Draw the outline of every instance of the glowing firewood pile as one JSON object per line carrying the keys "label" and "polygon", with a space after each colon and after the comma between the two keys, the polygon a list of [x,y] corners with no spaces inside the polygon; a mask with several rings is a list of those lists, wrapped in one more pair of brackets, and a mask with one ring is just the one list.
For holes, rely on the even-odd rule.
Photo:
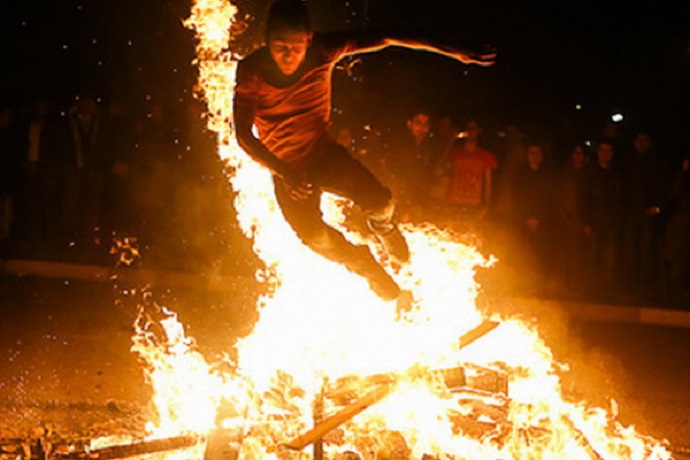
{"label": "glowing firewood pile", "polygon": [[[57,440],[49,434],[28,439],[0,440],[0,460],[56,460],[140,458],[200,460],[270,460],[501,459],[671,459],[668,443],[644,436],[616,421],[614,413],[565,399],[560,382],[561,367],[533,326],[518,318],[501,318],[501,322],[483,320],[488,312],[477,309],[476,268],[489,268],[494,261],[463,238],[428,225],[406,225],[402,229],[411,251],[409,266],[396,272],[397,281],[414,295],[413,307],[401,316],[393,304],[382,302],[359,276],[314,254],[300,242],[278,211],[270,192],[274,185],[267,171],[251,160],[231,140],[232,96],[235,59],[228,49],[230,25],[237,9],[224,0],[197,0],[187,26],[195,30],[198,40],[199,87],[209,110],[209,128],[218,133],[218,154],[227,163],[239,224],[266,268],[255,275],[269,289],[256,300],[259,317],[250,334],[238,340],[232,354],[211,363],[201,354],[174,313],[146,299],[140,306],[131,350],[138,355],[153,395],[145,436],[102,440]],[[333,227],[344,226],[348,203],[326,195],[321,204],[324,220]]]}
{"label": "glowing firewood pile", "polygon": [[[437,385],[439,392],[450,392],[458,395],[460,403],[455,419],[458,429],[480,437],[500,435],[500,425],[505,422],[508,401],[508,375],[505,371],[467,363],[452,368],[440,369],[429,369],[420,365],[401,373],[389,373],[366,376],[349,376],[325,383],[314,404],[314,426],[293,439],[276,446],[276,450],[291,451],[300,451],[314,444],[314,460],[324,459],[323,443],[337,444],[339,427],[395,391],[402,380],[423,380],[432,385]],[[205,435],[183,435],[151,440],[140,440],[101,447],[91,447],[90,439],[63,439],[50,430],[43,430],[36,436],[24,439],[0,439],[0,459],[5,460],[112,459],[129,458],[190,448],[202,444],[206,445],[204,460],[225,460],[238,457],[237,447],[243,441],[229,430],[217,430]],[[461,347],[472,343],[497,327],[499,323],[486,321],[459,338]],[[393,449],[405,450],[405,439],[391,432],[389,441]],[[345,451],[339,457],[344,458],[356,456],[353,452]],[[324,410],[325,405],[334,408],[328,416]]]}
{"label": "glowing firewood pile", "polygon": [[[342,378],[326,385],[315,404],[313,428],[283,445],[289,449],[301,450],[311,444],[318,443],[315,447],[315,458],[320,457],[320,444],[325,436],[364,410],[382,400],[396,389],[399,381],[406,380],[424,380],[433,385],[437,385],[440,392],[446,391],[463,394],[461,400],[466,403],[463,412],[460,407],[457,414],[458,423],[467,424],[474,423],[494,425],[488,413],[501,413],[507,402],[508,386],[508,376],[503,371],[470,364],[464,364],[457,367],[445,369],[427,369],[419,365],[403,373],[379,374],[365,377],[351,376]],[[468,345],[495,328],[499,324],[492,321],[485,321],[476,328],[465,334],[460,340],[462,346]],[[325,416],[323,409],[326,401],[339,408],[331,415]],[[365,392],[360,394],[364,387]]]}
{"label": "glowing firewood pile", "polygon": [[[409,383],[421,382],[436,393],[438,398],[452,398],[456,405],[450,416],[453,434],[500,448],[517,434],[528,444],[536,444],[559,436],[553,427],[560,423],[573,433],[572,439],[584,454],[576,458],[604,459],[612,458],[596,439],[591,438],[569,414],[562,412],[546,423],[534,422],[516,427],[509,413],[517,403],[510,398],[509,383],[519,371],[501,364],[481,365],[464,361],[455,367],[431,368],[418,364],[404,371],[363,375],[355,374],[324,381],[320,391],[312,395],[311,423],[301,424],[298,432],[288,426],[300,416],[298,407],[290,404],[285,395],[302,391],[287,375],[282,378],[286,389],[262,394],[261,398],[271,407],[283,407],[285,412],[271,419],[270,415],[260,423],[253,423],[246,417],[240,430],[237,425],[200,432],[180,432],[173,436],[148,439],[129,437],[103,441],[84,437],[69,439],[60,436],[48,429],[27,438],[0,439],[0,460],[58,460],[138,458],[228,460],[259,458],[333,460],[405,459],[419,458],[419,453],[413,454],[406,433],[398,432],[395,427],[358,431],[353,439],[346,440],[350,426],[362,412],[379,404]],[[485,321],[459,338],[461,348],[481,339],[499,326],[497,322]],[[260,453],[251,448],[257,434],[270,432],[273,445]],[[444,455],[425,453],[421,458],[428,460],[439,458],[471,458],[449,452]],[[656,458],[650,452],[642,458]],[[279,421],[269,428],[270,420]],[[685,454],[676,448],[674,453]],[[289,423],[281,425],[280,419]]]}

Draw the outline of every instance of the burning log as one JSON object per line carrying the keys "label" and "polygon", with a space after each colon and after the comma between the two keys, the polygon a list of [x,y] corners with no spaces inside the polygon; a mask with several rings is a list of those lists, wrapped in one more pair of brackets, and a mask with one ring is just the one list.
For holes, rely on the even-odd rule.
{"label": "burning log", "polygon": [[195,436],[191,436],[187,435],[153,440],[136,442],[128,444],[111,446],[85,451],[65,453],[56,453],[49,456],[48,460],[57,460],[106,459],[119,459],[149,454],[192,447],[199,442],[199,438]]}
{"label": "burning log", "polygon": [[690,446],[670,445],[669,448],[670,451],[675,454],[685,456],[689,458],[690,458]]}
{"label": "burning log", "polygon": [[591,457],[595,460],[606,460],[606,458],[596,449],[594,445],[587,436],[575,423],[569,416],[563,415],[562,419],[577,435],[577,439],[580,444],[585,448]]}
{"label": "burning log", "polygon": [[480,324],[476,327],[465,333],[465,334],[459,338],[460,349],[474,342],[487,334],[497,327],[500,323],[496,321],[486,320]]}
{"label": "burning log", "polygon": [[287,443],[283,446],[293,450],[300,450],[320,439],[327,433],[348,421],[361,412],[372,405],[375,404],[387,396],[394,390],[396,385],[392,383],[387,383],[379,386],[343,409],[319,423],[310,430]]}

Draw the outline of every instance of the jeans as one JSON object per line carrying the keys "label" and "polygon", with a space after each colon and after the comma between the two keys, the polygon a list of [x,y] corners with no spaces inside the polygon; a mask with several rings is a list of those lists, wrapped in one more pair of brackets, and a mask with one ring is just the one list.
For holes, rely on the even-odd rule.
{"label": "jeans", "polygon": [[314,192],[306,199],[298,200],[291,198],[280,178],[273,177],[277,200],[285,218],[302,242],[315,252],[331,260],[342,264],[351,271],[368,279],[373,289],[383,298],[395,298],[399,292],[398,286],[376,260],[366,246],[356,246],[347,241],[343,235],[323,221],[320,208],[321,193],[327,191],[351,200],[367,214],[370,228],[375,232],[384,232],[393,227],[392,219],[394,208],[391,198],[391,192],[379,182],[373,174],[347,152],[346,148],[334,143],[322,156],[305,167],[305,171],[314,188]]}

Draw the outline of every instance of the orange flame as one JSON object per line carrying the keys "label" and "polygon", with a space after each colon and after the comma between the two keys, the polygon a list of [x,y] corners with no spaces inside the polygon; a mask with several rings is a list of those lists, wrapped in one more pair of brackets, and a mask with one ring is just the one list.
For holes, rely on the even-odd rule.
{"label": "orange flame", "polygon": [[[239,11],[226,0],[196,0],[186,26],[195,31],[197,40],[198,94],[207,102],[209,127],[218,133],[218,153],[231,167],[230,181],[237,195],[235,204],[241,227],[267,268],[256,275],[274,287],[258,301],[260,317],[251,334],[237,344],[237,362],[209,364],[195,348],[172,312],[162,309],[163,319],[157,322],[140,315],[133,348],[143,358],[159,418],[149,426],[151,433],[162,436],[190,432],[205,434],[219,427],[234,433],[234,445],[243,458],[303,458],[308,453],[291,454],[280,449],[281,445],[313,426],[314,406],[326,383],[345,376],[396,373],[395,389],[389,396],[343,425],[325,446],[327,459],[350,450],[364,458],[393,457],[401,449],[406,457],[419,458],[425,455],[456,458],[571,459],[607,458],[662,459],[671,458],[661,442],[640,435],[631,427],[621,427],[607,411],[564,400],[553,354],[534,330],[518,319],[503,319],[499,327],[475,344],[461,349],[457,338],[484,320],[475,303],[480,288],[474,280],[475,268],[493,264],[472,247],[457,241],[452,235],[427,225],[406,225],[402,229],[412,252],[409,266],[395,275],[397,282],[414,293],[415,307],[402,318],[396,318],[395,305],[382,302],[370,290],[363,279],[305,249],[284,220],[274,198],[269,173],[253,162],[238,148],[232,136],[232,97],[236,58],[231,51],[231,25]],[[453,421],[473,410],[458,394],[448,392],[434,378],[416,379],[410,369],[455,367],[463,363],[510,371],[509,394],[477,394],[472,397],[483,404],[476,423],[499,427],[477,436]],[[342,227],[345,201],[326,194],[321,204],[329,224]],[[323,412],[332,414],[337,408],[327,402]],[[359,237],[343,229],[353,240]]]}

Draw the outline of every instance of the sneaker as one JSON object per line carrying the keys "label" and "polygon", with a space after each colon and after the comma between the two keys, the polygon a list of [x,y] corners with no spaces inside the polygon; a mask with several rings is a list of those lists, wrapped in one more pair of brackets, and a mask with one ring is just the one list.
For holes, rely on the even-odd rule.
{"label": "sneaker", "polygon": [[386,302],[394,300],[398,298],[401,292],[401,290],[397,283],[388,275],[382,270],[383,274],[378,276],[370,277],[368,279],[370,287],[377,296]]}
{"label": "sneaker", "polygon": [[389,230],[375,233],[378,240],[381,245],[386,256],[395,264],[402,265],[408,261],[410,255],[407,243],[404,237],[398,228],[395,226]]}
{"label": "sneaker", "polygon": [[400,293],[400,288],[396,282],[381,264],[373,256],[368,246],[351,246],[351,250],[347,252],[345,257],[341,258],[340,262],[344,264],[350,271],[363,277],[368,281],[370,289],[379,297],[386,302],[396,299]]}
{"label": "sneaker", "polygon": [[411,312],[413,307],[414,298],[411,291],[407,290],[401,290],[396,300],[396,311],[398,318],[402,318],[404,314]]}

